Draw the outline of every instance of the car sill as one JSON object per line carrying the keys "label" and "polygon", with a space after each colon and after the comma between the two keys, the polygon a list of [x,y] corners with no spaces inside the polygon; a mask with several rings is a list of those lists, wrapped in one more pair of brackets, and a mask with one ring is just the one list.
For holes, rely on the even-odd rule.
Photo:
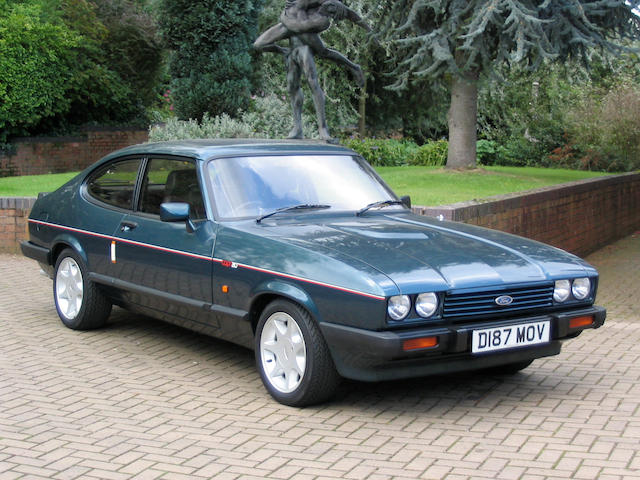
{"label": "car sill", "polygon": [[165,292],[118,279],[93,272],[88,276],[94,282],[119,289],[134,292],[143,295],[149,295],[161,298],[173,303],[179,303],[188,307],[208,311],[213,311],[236,316],[242,316],[244,315],[234,314],[231,310],[241,311],[235,309],[231,309],[224,307],[215,306],[207,302],[201,301],[178,295]]}

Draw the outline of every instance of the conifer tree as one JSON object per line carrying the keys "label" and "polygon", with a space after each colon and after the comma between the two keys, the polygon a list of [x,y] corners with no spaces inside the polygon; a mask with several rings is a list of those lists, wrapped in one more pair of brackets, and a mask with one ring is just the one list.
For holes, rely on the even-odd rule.
{"label": "conifer tree", "polygon": [[497,65],[523,63],[534,70],[544,60],[561,62],[571,58],[580,58],[587,63],[594,48],[617,51],[624,39],[638,37],[638,24],[633,10],[640,2],[619,0],[383,0],[390,13],[384,30],[392,35],[392,44],[401,61],[395,72],[396,81],[392,88],[399,89],[407,88],[414,77],[427,77],[450,82],[451,100],[448,116],[449,132],[449,154],[447,166],[452,168],[473,167],[476,161],[476,137],[478,82],[481,76],[491,73]]}
{"label": "conifer tree", "polygon": [[185,119],[192,118],[201,119],[205,111],[214,116],[224,113],[235,115],[238,110],[246,108],[249,103],[252,71],[250,48],[257,35],[257,18],[262,0],[158,0],[159,22],[164,40],[172,52],[170,59],[170,72],[172,79],[172,95],[178,116]]}

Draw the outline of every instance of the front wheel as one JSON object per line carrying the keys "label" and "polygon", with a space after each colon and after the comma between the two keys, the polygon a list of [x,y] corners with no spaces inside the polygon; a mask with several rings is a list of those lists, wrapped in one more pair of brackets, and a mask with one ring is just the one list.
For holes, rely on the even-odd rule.
{"label": "front wheel", "polygon": [[324,338],[309,313],[300,306],[285,300],[276,300],[267,306],[261,315],[256,330],[256,340],[255,351],[257,367],[266,388],[274,399],[285,405],[300,407],[322,402],[332,396],[341,380],[334,365]]}
{"label": "front wheel", "polygon": [[93,282],[88,279],[88,271],[82,259],[72,249],[65,249],[59,256],[56,262],[53,285],[54,298],[57,312],[63,324],[69,328],[77,330],[85,330],[98,328],[104,325],[111,311],[112,305]]}

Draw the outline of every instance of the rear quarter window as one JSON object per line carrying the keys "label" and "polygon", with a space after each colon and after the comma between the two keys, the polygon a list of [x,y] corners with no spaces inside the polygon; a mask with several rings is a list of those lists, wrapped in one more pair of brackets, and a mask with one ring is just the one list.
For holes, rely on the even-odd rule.
{"label": "rear quarter window", "polygon": [[134,193],[138,172],[140,167],[141,159],[133,159],[112,163],[100,169],[94,174],[90,178],[87,185],[87,190],[90,196],[100,201],[109,205],[125,209],[132,209]]}

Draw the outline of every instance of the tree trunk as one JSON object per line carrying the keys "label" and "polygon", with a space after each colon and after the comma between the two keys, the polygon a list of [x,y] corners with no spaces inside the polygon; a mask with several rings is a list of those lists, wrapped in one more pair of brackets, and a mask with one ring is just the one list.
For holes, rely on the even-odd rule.
{"label": "tree trunk", "polygon": [[469,72],[461,77],[456,76],[452,81],[450,108],[448,114],[449,142],[448,158],[446,168],[474,168],[476,164],[477,116],[478,86],[478,72]]}
{"label": "tree trunk", "polygon": [[367,92],[366,94],[367,82],[365,75],[365,81],[363,86],[360,90],[359,103],[359,126],[358,128],[359,136],[362,140],[366,135],[366,104]]}

